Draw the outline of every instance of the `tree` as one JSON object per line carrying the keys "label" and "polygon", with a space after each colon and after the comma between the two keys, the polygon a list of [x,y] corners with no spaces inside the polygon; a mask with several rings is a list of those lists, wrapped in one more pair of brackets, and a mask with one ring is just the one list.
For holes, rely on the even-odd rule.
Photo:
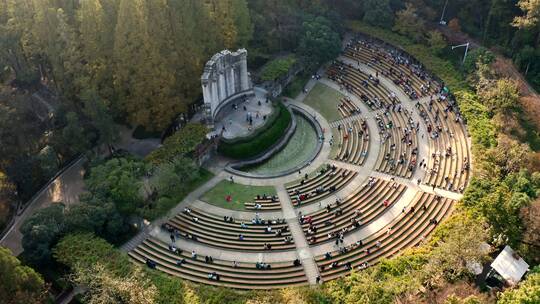
{"label": "tree", "polygon": [[434,287],[439,286],[446,281],[454,281],[470,271],[467,266],[471,262],[483,263],[484,253],[480,250],[481,246],[488,238],[486,231],[481,221],[464,213],[458,213],[444,223],[442,227],[434,234],[432,238],[435,243],[431,251],[427,262],[422,270],[424,277],[423,281],[427,286]]}
{"label": "tree", "polygon": [[451,30],[455,32],[459,32],[461,31],[461,27],[459,21],[459,19],[455,18],[454,18],[449,21],[448,26]]}
{"label": "tree", "polygon": [[167,162],[181,156],[192,157],[195,152],[196,148],[206,140],[206,135],[209,131],[205,125],[196,123],[188,123],[181,129],[166,139],[161,147],[151,152],[146,158],[146,160],[155,165]]}
{"label": "tree", "polygon": [[518,16],[514,18],[513,25],[520,28],[529,28],[537,26],[540,22],[540,0],[519,0],[518,4],[519,8],[526,14],[523,16]]}
{"label": "tree", "polygon": [[423,39],[424,27],[423,21],[418,17],[416,8],[410,3],[407,3],[405,9],[397,12],[396,17],[395,24],[392,30],[401,34],[409,37],[415,41],[418,42]]}
{"label": "tree", "polygon": [[303,32],[300,41],[298,52],[304,59],[309,66],[313,67],[318,66],[336,57],[341,50],[341,40],[338,34],[333,30],[330,22],[325,17],[317,17],[311,20],[306,20],[303,24]]}
{"label": "tree", "polygon": [[91,168],[90,173],[85,182],[87,187],[91,193],[99,198],[106,200],[111,200],[115,205],[119,212],[125,215],[133,214],[137,208],[142,206],[143,200],[140,194],[142,176],[148,172],[148,168],[143,162],[132,159],[124,158],[114,158],[101,165]]}
{"label": "tree", "polygon": [[21,265],[21,262],[6,248],[0,247],[0,273],[2,274],[0,277],[0,302],[5,304],[28,303],[33,304],[42,303],[46,303],[47,287],[42,277],[30,267]]}
{"label": "tree", "polygon": [[78,116],[75,112],[68,112],[66,115],[67,125],[63,128],[62,133],[62,145],[70,150],[74,154],[85,152],[90,146],[86,136],[85,131],[81,123]]}
{"label": "tree", "polygon": [[150,180],[151,187],[161,194],[169,195],[175,192],[174,190],[178,189],[179,185],[187,185],[199,176],[199,169],[193,160],[185,157],[178,157],[170,162],[159,165],[155,170],[154,174]]}
{"label": "tree", "polygon": [[23,236],[22,241],[22,245],[26,253],[29,260],[33,263],[38,264],[42,264],[50,261],[52,246],[57,242],[64,230],[64,205],[57,203],[50,206],[39,210],[24,222],[20,230]]}
{"label": "tree", "polygon": [[157,295],[157,288],[150,281],[139,267],[134,268],[134,270],[128,277],[116,277],[111,272],[100,263],[96,263],[89,268],[76,268],[75,272],[72,276],[71,279],[74,284],[86,286],[87,290],[84,297],[86,303],[93,304],[122,303],[145,304],[153,304]]}
{"label": "tree", "polygon": [[488,108],[491,113],[505,112],[517,106],[519,101],[519,89],[516,82],[510,79],[506,79],[502,78],[504,79],[499,79],[491,85],[485,86],[478,93],[480,99]]}
{"label": "tree", "polygon": [[393,13],[390,7],[390,0],[367,0],[363,2],[364,15],[362,20],[368,24],[373,26],[377,26],[385,28],[391,28],[393,24]]}
{"label": "tree", "polygon": [[442,34],[438,31],[430,31],[428,34],[428,44],[432,53],[436,55],[441,55],[442,51],[447,47],[447,44]]}
{"label": "tree", "polygon": [[536,263],[540,262],[540,199],[537,199],[530,204],[531,205],[525,207],[520,210],[520,217],[523,223],[524,228],[522,241],[527,253],[527,257],[528,257]]}
{"label": "tree", "polygon": [[483,154],[479,163],[480,170],[483,176],[487,178],[493,178],[500,179],[507,176],[512,173],[518,173],[522,168],[526,168],[530,162],[530,149],[528,146],[501,134],[497,140],[497,146],[489,149]]}
{"label": "tree", "polygon": [[92,124],[97,130],[99,134],[99,143],[106,144],[109,148],[117,141],[119,136],[118,131],[110,112],[103,100],[99,96],[95,90],[91,89],[85,91],[81,96],[81,100],[83,101],[85,114],[89,117],[92,122]]}
{"label": "tree", "polygon": [[517,288],[509,289],[499,294],[499,298],[497,303],[502,304],[531,304],[540,302],[540,266],[536,266],[536,267],[532,269],[524,280],[520,282]]}

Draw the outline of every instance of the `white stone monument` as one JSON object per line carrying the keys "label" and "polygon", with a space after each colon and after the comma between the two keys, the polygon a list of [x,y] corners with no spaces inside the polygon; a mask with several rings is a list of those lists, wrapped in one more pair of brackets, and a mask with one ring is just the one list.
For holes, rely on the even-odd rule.
{"label": "white stone monument", "polygon": [[205,118],[208,124],[213,125],[214,120],[221,109],[228,104],[240,98],[249,97],[254,95],[253,87],[249,78],[247,67],[247,50],[240,49],[235,52],[224,50],[214,55],[206,64],[201,79],[203,93],[205,112]]}

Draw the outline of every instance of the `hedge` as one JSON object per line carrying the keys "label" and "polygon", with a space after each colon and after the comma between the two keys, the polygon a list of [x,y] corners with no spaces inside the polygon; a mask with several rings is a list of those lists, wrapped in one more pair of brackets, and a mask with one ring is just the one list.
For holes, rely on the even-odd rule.
{"label": "hedge", "polygon": [[289,57],[275,59],[268,63],[264,66],[261,72],[261,79],[264,81],[273,81],[282,77],[286,76],[291,68],[296,62],[296,58],[292,55],[288,56]]}
{"label": "hedge", "polygon": [[206,136],[209,131],[205,125],[196,123],[189,123],[164,141],[163,146],[155,150],[146,157],[146,160],[153,164],[159,164],[165,162],[182,155],[187,156],[195,151],[196,147],[205,140]]}
{"label": "hedge", "polygon": [[284,134],[291,123],[292,119],[290,112],[282,103],[278,103],[276,110],[276,114],[272,116],[267,123],[253,134],[249,136],[230,141],[222,140],[218,147],[218,152],[223,155],[235,159],[248,159],[256,156],[266,151],[277,142],[281,139]]}

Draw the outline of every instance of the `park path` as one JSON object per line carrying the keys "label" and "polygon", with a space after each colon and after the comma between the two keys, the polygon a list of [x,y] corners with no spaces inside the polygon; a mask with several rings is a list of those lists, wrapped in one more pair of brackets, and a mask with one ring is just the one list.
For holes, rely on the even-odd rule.
{"label": "park path", "polygon": [[70,205],[79,202],[78,197],[84,190],[84,180],[83,182],[84,170],[83,166],[86,159],[81,158],[69,167],[48,185],[43,189],[28,203],[28,207],[19,215],[16,215],[13,223],[4,236],[0,241],[0,245],[9,248],[15,256],[23,252],[22,244],[22,236],[20,229],[25,220],[27,219],[38,210],[50,206],[55,203],[62,202],[66,205]]}

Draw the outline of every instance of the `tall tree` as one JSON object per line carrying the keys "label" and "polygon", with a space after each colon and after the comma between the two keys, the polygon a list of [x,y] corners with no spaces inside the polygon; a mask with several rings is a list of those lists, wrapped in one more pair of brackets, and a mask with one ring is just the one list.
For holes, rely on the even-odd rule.
{"label": "tall tree", "polygon": [[129,122],[136,125],[142,125],[152,130],[162,130],[169,124],[181,108],[180,100],[174,93],[175,77],[164,58],[160,54],[159,49],[149,32],[148,11],[144,0],[121,0],[117,25],[115,32],[114,58],[115,64],[114,83],[118,93],[118,101],[122,110],[126,112]]}
{"label": "tall tree", "polygon": [[21,265],[21,262],[6,248],[0,247],[0,273],[2,274],[0,277],[0,302],[6,304],[27,303],[31,304],[46,303],[47,287],[42,277],[30,267]]}
{"label": "tall tree", "polygon": [[378,26],[386,28],[391,28],[393,23],[393,13],[390,7],[390,0],[367,0],[363,2],[364,7],[363,8],[364,12],[363,21],[369,24],[374,26]]}

